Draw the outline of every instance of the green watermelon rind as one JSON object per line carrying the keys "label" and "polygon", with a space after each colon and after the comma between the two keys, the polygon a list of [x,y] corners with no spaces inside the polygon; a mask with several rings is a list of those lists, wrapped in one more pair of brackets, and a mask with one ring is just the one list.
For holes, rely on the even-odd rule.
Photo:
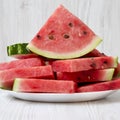
{"label": "green watermelon rind", "polygon": [[26,50],[26,45],[27,47],[28,43],[18,43],[16,44],[12,44],[14,45],[7,46],[7,52],[8,56],[20,55],[25,54],[31,54],[31,53],[27,48]]}
{"label": "green watermelon rind", "polygon": [[56,53],[49,51],[43,50],[38,48],[31,43],[30,42],[27,46],[28,50],[29,48],[31,52],[32,50],[32,52],[45,57],[55,59],[68,59],[80,57],[90,52],[98,46],[102,40],[100,37],[96,36],[93,37],[95,38],[93,38],[91,43],[85,47],[83,48],[85,49],[80,50],[70,53],[66,53],[62,54],[60,53]]}

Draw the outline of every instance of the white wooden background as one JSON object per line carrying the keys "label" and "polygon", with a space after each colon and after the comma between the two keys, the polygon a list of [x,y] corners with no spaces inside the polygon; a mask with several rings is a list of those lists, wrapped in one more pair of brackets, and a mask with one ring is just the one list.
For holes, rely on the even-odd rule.
{"label": "white wooden background", "polygon": [[[51,14],[56,8],[59,4],[63,4],[66,7],[92,28],[94,32],[100,36],[104,40],[98,47],[99,51],[106,53],[106,54],[120,57],[120,0],[0,0],[0,58],[0,62],[8,61],[12,59],[7,56],[6,49],[7,45],[8,45],[20,42],[29,42]],[[89,102],[75,103],[49,103],[31,102],[23,101],[15,99],[4,93],[0,93],[0,120],[58,120],[98,120],[119,120],[120,110],[120,92],[118,92],[105,99],[98,101]]]}

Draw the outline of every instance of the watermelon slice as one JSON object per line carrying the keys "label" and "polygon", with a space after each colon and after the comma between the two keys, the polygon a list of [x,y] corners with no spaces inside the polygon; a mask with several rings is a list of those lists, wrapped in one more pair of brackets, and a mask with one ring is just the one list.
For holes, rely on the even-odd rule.
{"label": "watermelon slice", "polygon": [[115,69],[105,69],[101,70],[90,70],[86,71],[74,72],[65,72],[61,73],[63,72],[58,72],[57,75],[57,79],[59,80],[63,80],[61,79],[66,80],[71,80],[77,82],[77,83],[82,82],[93,82],[106,81],[111,80],[113,76],[114,70]]}
{"label": "watermelon slice", "polygon": [[[95,57],[108,56],[106,55],[103,53],[102,53],[96,49],[94,49],[94,50],[83,56],[84,57]],[[116,78],[120,78],[120,63],[118,63],[117,68],[116,66],[115,71],[113,77]]]}
{"label": "watermelon slice", "polygon": [[33,53],[27,49],[26,50],[26,46],[29,44],[27,43],[19,43],[15,44],[12,45],[8,46],[7,47],[7,52],[8,56],[10,56],[18,59],[22,59],[31,58],[38,57],[38,55]]}
{"label": "watermelon slice", "polygon": [[38,58],[30,58],[28,59],[15,60],[8,62],[0,63],[0,70],[4,70],[14,68],[18,68],[31,67],[40,66],[45,64],[43,63],[42,59]]}
{"label": "watermelon slice", "polygon": [[101,41],[101,38],[100,38],[86,25],[78,18],[71,13],[65,8],[61,5],[60,5],[50,17],[45,24],[39,31],[37,34],[28,45],[27,48],[31,50],[33,52],[39,55],[46,56],[44,57],[58,59],[63,59],[74,58],[82,56],[88,53],[94,49]]}
{"label": "watermelon slice", "polygon": [[88,70],[95,69],[100,69],[113,68],[117,67],[117,63],[118,59],[117,57],[113,57],[109,56],[110,57],[99,57],[83,58],[76,59],[62,60],[57,60],[52,63],[53,71],[58,72],[75,72]]}
{"label": "watermelon slice", "polygon": [[21,78],[43,78],[48,79],[46,78],[53,79],[54,77],[51,66],[49,65],[47,66],[33,67],[31,67],[27,68],[29,67],[22,69],[24,68],[17,68],[1,71],[0,72],[0,87],[2,88],[11,89],[13,85],[14,79],[18,77]]}
{"label": "watermelon slice", "polygon": [[23,79],[20,78],[16,78],[14,83],[13,90],[13,91],[20,92],[35,92],[50,93],[74,93],[76,89],[76,84],[72,81],[61,81],[63,80],[59,81],[54,80],[40,79],[27,79],[23,78]]}
{"label": "watermelon slice", "polygon": [[88,85],[84,86],[78,88],[77,92],[92,92],[99,91],[112,90],[120,89],[120,78],[118,79],[117,79],[110,81],[98,83]]}

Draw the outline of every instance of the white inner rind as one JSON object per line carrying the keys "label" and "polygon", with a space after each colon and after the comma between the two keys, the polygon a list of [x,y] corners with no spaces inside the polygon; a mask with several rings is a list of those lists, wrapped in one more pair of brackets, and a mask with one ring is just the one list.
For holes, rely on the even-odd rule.
{"label": "white inner rind", "polygon": [[112,67],[111,69],[107,69],[106,72],[105,78],[104,79],[108,78],[106,79],[108,80],[112,80],[114,72],[114,69]]}
{"label": "white inner rind", "polygon": [[14,81],[13,87],[13,91],[16,91],[16,93],[19,89],[20,80],[22,80],[20,78],[16,78]]}
{"label": "white inner rind", "polygon": [[88,53],[94,49],[94,47],[95,49],[97,45],[102,41],[101,38],[100,38],[97,36],[95,36],[90,44],[85,47],[84,49],[76,51],[69,53],[64,53],[66,54],[62,53],[64,54],[58,53],[53,52],[40,49],[33,45],[34,44],[29,43],[27,46],[27,48],[31,50],[33,52],[39,55],[40,55],[44,56],[48,58],[63,59],[67,59],[79,57],[84,55]]}

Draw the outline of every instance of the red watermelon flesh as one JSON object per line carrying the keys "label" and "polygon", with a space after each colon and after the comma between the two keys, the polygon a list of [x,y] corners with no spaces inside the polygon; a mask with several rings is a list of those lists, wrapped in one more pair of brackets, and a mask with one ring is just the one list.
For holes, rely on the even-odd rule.
{"label": "red watermelon flesh", "polygon": [[76,84],[72,81],[64,81],[60,80],[60,81],[55,80],[41,79],[28,79],[22,78],[24,79],[18,78],[16,78],[14,83],[13,90],[13,91],[22,92],[38,92],[42,93],[40,92],[45,93],[74,93],[76,89]]}
{"label": "red watermelon flesh", "polygon": [[32,53],[28,54],[24,54],[12,55],[12,57],[19,59],[24,59],[31,58],[35,58],[38,57],[36,58],[40,57],[36,54]]}
{"label": "red watermelon flesh", "polygon": [[[83,56],[84,57],[97,57],[108,56],[106,55],[103,53],[102,53],[96,49],[94,49],[94,50]],[[119,78],[120,76],[120,63],[118,63],[117,67],[115,69],[114,76],[113,74],[114,78]]]}
{"label": "red watermelon flesh", "polygon": [[86,71],[74,72],[69,73],[71,72],[62,72],[64,73],[60,72],[57,72],[57,79],[59,80],[63,80],[61,79],[66,80],[71,80],[77,82],[77,83],[82,82],[93,82],[106,81],[111,80],[114,72],[114,69],[105,69],[101,70],[90,70]]}
{"label": "red watermelon flesh", "polygon": [[1,71],[0,72],[0,87],[8,89],[12,88],[13,83],[15,78],[19,78],[17,77],[22,78],[43,78],[48,79],[46,78],[50,79],[53,79],[54,77],[52,69],[50,65],[46,66],[34,67],[23,68],[25,69],[21,68],[17,68]]}
{"label": "red watermelon flesh", "polygon": [[84,57],[98,57],[107,56],[105,54],[100,52],[99,50],[95,49],[94,50],[83,56]]}
{"label": "red watermelon flesh", "polygon": [[28,45],[27,48],[28,48],[33,52],[40,55],[50,58],[59,59],[63,59],[74,58],[82,56],[88,53],[94,49],[101,41],[101,39],[97,36],[96,36],[94,32],[77,17],[74,15],[61,5],[54,11],[54,12],[43,26],[39,31],[37,34]]}
{"label": "red watermelon flesh", "polygon": [[15,60],[8,62],[0,63],[0,70],[4,70],[14,68],[20,68],[29,67],[40,66],[44,64],[42,60],[43,59],[37,58],[31,58],[27,59]]}
{"label": "red watermelon flesh", "polygon": [[117,57],[113,57],[109,56],[110,57],[99,57],[83,58],[76,59],[62,60],[57,60],[52,63],[53,71],[58,72],[75,72],[88,70],[95,69],[102,69],[113,68],[117,67]]}
{"label": "red watermelon flesh", "polygon": [[84,86],[78,88],[77,92],[91,92],[100,91],[111,90],[115,90],[120,89],[120,78],[110,81],[97,83]]}

